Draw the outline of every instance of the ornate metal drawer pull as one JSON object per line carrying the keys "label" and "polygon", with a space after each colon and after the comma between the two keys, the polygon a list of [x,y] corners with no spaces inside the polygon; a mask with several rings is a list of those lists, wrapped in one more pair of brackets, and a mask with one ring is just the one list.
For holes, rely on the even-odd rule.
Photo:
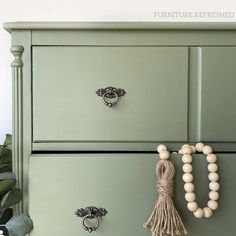
{"label": "ornate metal drawer pull", "polygon": [[[77,216],[83,218],[82,221],[82,225],[84,229],[90,233],[94,231],[96,231],[99,226],[100,222],[99,217],[105,216],[107,214],[107,210],[103,208],[98,208],[91,206],[90,207],[82,208],[78,209],[75,213]],[[89,219],[96,219],[96,224],[94,226],[90,226],[86,224],[87,220],[91,220]]]}
{"label": "ornate metal drawer pull", "polygon": [[105,105],[110,107],[115,106],[119,99],[119,97],[126,95],[126,91],[124,89],[112,87],[110,86],[111,87],[102,88],[97,90],[96,93],[97,95],[102,97]]}

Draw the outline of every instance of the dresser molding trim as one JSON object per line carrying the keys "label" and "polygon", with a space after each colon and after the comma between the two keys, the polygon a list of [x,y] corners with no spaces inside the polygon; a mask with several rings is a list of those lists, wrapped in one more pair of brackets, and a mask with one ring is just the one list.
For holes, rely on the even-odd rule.
{"label": "dresser molding trim", "polygon": [[[98,151],[105,152],[115,151],[128,152],[137,152],[135,151],[144,152],[152,152],[156,152],[156,147],[158,144],[165,143],[167,144],[170,151],[178,151],[179,147],[185,144],[186,142],[173,143],[169,142],[160,142],[162,143],[156,142],[147,142],[149,143],[143,142],[138,143],[126,142],[120,142],[116,143],[110,142],[103,143],[99,142],[82,142],[78,143],[74,142],[61,142],[33,143],[32,148],[32,152],[45,152],[43,151],[51,152],[55,151],[64,152],[85,152],[83,151],[94,152]],[[236,143],[228,143],[204,142],[212,146],[215,152],[222,152],[224,149],[223,153],[232,152],[236,150]],[[191,142],[193,145],[197,142]]]}
{"label": "dresser molding trim", "polygon": [[185,30],[153,29],[148,30],[140,29],[135,29],[128,31],[123,29],[119,30],[110,30],[106,29],[92,30],[86,30],[82,29],[77,31],[73,30],[55,30],[51,31],[34,29],[32,32],[32,45],[53,45],[55,46],[60,45],[77,46],[75,45],[84,46],[153,46],[217,46],[221,45],[228,46],[236,45],[236,30],[230,30],[226,31],[220,30]]}
{"label": "dresser molding trim", "polygon": [[178,30],[183,29],[188,30],[186,29],[197,30],[201,29],[204,30],[236,30],[236,22],[130,22],[99,22],[89,22],[84,21],[76,22],[64,22],[60,21],[56,22],[34,22],[20,21],[18,22],[7,22],[2,25],[8,32],[12,32],[14,30],[28,29],[33,30],[37,30],[36,29],[40,30],[44,29],[51,30],[59,29],[57,30],[63,30],[94,29],[117,29],[115,30],[124,29],[148,29],[146,30],[155,29],[169,29],[173,30],[174,29]]}

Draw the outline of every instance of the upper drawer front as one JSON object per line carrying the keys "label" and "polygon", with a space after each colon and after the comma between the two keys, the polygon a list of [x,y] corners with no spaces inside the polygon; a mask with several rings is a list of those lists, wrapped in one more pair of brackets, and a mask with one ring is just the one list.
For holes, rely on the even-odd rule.
{"label": "upper drawer front", "polygon": [[236,93],[236,53],[236,47],[207,47],[203,48],[199,48],[200,52],[200,65],[201,71],[200,92],[201,90],[199,101],[200,99],[200,139],[205,141],[226,142],[236,142],[236,111],[235,107]]}
{"label": "upper drawer front", "polygon": [[[131,142],[168,141],[183,141],[187,140],[188,67],[188,48],[180,47],[110,46],[34,46],[33,51],[33,142],[63,142],[76,141],[81,142],[104,141],[127,141]],[[126,93],[114,107],[110,108],[104,105],[101,98],[96,95],[96,90],[110,86],[124,89]]]}

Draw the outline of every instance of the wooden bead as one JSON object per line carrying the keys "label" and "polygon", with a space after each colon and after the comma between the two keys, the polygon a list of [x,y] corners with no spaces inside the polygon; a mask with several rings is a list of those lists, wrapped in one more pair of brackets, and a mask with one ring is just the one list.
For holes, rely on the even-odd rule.
{"label": "wooden bead", "polygon": [[192,154],[196,153],[196,150],[194,146],[193,145],[189,146],[191,147],[191,150]]}
{"label": "wooden bead", "polygon": [[207,145],[202,148],[202,152],[206,155],[211,154],[213,150],[210,146]]}
{"label": "wooden bead", "polygon": [[183,172],[187,173],[191,173],[193,169],[191,164],[187,163],[185,164],[184,164],[182,168],[183,170]]}
{"label": "wooden bead", "polygon": [[195,202],[189,202],[187,203],[187,207],[191,212],[195,212],[198,208],[198,204]]}
{"label": "wooden bead", "polygon": [[184,146],[182,149],[183,154],[191,154],[192,152],[191,147],[189,146]]}
{"label": "wooden bead", "polygon": [[217,156],[216,155],[211,153],[212,154],[208,154],[206,158],[208,163],[215,163],[217,160]]}
{"label": "wooden bead", "polygon": [[217,164],[213,163],[209,163],[211,164],[208,164],[208,170],[211,172],[215,172],[219,169],[218,168]]}
{"label": "wooden bead", "polygon": [[213,213],[211,209],[207,207],[206,207],[204,208],[203,209],[204,213],[204,217],[207,218],[211,217]]}
{"label": "wooden bead", "polygon": [[157,146],[157,150],[159,154],[160,153],[163,151],[167,151],[167,147],[163,144],[161,144]]}
{"label": "wooden bead", "polygon": [[192,161],[192,156],[188,154],[184,154],[182,157],[182,162],[185,163],[191,163]]}
{"label": "wooden bead", "polygon": [[202,152],[202,150],[204,146],[204,144],[202,143],[197,143],[195,146],[196,151],[198,152]]}
{"label": "wooden bead", "polygon": [[160,155],[160,159],[165,160],[169,159],[170,155],[170,152],[168,151],[161,151],[159,155]]}
{"label": "wooden bead", "polygon": [[209,191],[209,196],[210,200],[214,200],[215,201],[219,199],[219,193],[215,191],[211,191],[210,193]]}
{"label": "wooden bead", "polygon": [[184,179],[182,180],[186,183],[189,183],[193,181],[193,175],[190,173],[185,173],[182,178]]}
{"label": "wooden bead", "polygon": [[219,174],[217,173],[211,172],[213,173],[209,173],[208,178],[210,181],[215,182],[219,180]]}
{"label": "wooden bead", "polygon": [[220,184],[217,182],[210,182],[209,185],[210,190],[214,191],[218,191],[220,188]]}
{"label": "wooden bead", "polygon": [[181,148],[178,152],[179,154],[183,154],[182,150]]}
{"label": "wooden bead", "polygon": [[186,144],[185,144],[180,148],[183,149],[185,147],[190,147],[190,145]]}
{"label": "wooden bead", "polygon": [[215,210],[218,208],[218,202],[213,200],[209,200],[207,204],[210,209]]}
{"label": "wooden bead", "polygon": [[196,195],[192,192],[188,192],[185,194],[185,198],[187,202],[192,202],[196,200]]}
{"label": "wooden bead", "polygon": [[185,191],[188,192],[193,192],[195,188],[193,183],[188,182],[190,183],[185,183],[184,186]]}
{"label": "wooden bead", "polygon": [[196,218],[203,218],[204,214],[204,213],[203,209],[199,208],[193,213]]}

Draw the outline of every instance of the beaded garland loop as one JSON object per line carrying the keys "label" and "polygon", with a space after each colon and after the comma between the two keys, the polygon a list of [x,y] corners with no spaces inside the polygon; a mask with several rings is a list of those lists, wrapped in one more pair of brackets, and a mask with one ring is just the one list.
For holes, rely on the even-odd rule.
{"label": "beaded garland loop", "polygon": [[[218,167],[216,163],[217,159],[216,155],[212,153],[213,151],[212,147],[205,145],[202,143],[197,143],[195,146],[183,145],[179,152],[181,154],[183,154],[182,158],[182,162],[184,163],[182,168],[184,173],[183,176],[183,181],[185,182],[184,186],[185,192],[186,190],[185,198],[187,202],[187,206],[188,210],[192,212],[196,218],[204,218],[202,217],[208,218],[212,216],[213,212],[218,208],[218,204],[217,200],[219,199],[219,193],[220,185],[218,182],[219,178],[219,174],[217,173]],[[210,182],[209,185],[210,192],[209,193],[209,200],[206,207],[202,208],[199,207],[196,201],[196,196],[194,192],[194,184],[192,183],[193,179],[192,171],[193,169],[191,164],[192,160],[192,154],[196,152],[201,152],[206,155],[206,159],[208,163],[208,169],[209,173],[208,178]]]}

